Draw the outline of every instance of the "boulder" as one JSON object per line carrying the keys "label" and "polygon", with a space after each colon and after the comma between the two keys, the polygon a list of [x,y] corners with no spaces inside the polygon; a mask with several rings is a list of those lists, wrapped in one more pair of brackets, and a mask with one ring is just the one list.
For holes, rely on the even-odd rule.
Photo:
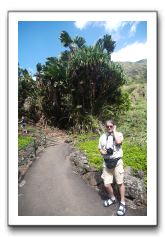
{"label": "boulder", "polygon": [[83,175],[83,179],[84,179],[92,186],[97,186],[102,183],[101,174],[100,172],[89,172]]}
{"label": "boulder", "polygon": [[136,203],[140,204],[147,204],[147,199],[146,188],[145,188],[143,180],[142,180],[138,178],[133,176],[126,173],[124,178],[125,190],[125,196],[130,199],[135,201]]}
{"label": "boulder", "polygon": [[135,174],[134,173],[133,168],[129,166],[128,166],[124,168],[125,173],[131,175]]}
{"label": "boulder", "polygon": [[134,173],[135,177],[142,179],[144,178],[144,171],[142,170],[138,170]]}

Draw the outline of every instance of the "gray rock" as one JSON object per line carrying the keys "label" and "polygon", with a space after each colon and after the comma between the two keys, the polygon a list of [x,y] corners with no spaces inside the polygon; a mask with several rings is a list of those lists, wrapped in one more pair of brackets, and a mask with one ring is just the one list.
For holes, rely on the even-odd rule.
{"label": "gray rock", "polygon": [[86,174],[86,170],[82,167],[77,167],[77,173],[81,174],[82,175]]}
{"label": "gray rock", "polygon": [[140,179],[130,175],[126,174],[125,175],[124,179],[125,189],[125,196],[132,200],[137,200],[138,203],[146,204],[147,202],[146,188],[145,188],[143,180],[140,180]]}
{"label": "gray rock", "polygon": [[143,179],[144,177],[144,172],[141,170],[139,170],[135,172],[135,176],[138,178]]}
{"label": "gray rock", "polygon": [[87,157],[85,156],[81,156],[82,161],[83,160],[87,160]]}
{"label": "gray rock", "polygon": [[93,167],[88,164],[84,164],[84,168],[85,168],[87,172],[97,172],[97,169],[94,167]]}
{"label": "gray rock", "polygon": [[88,164],[88,162],[85,158],[83,161],[83,164]]}
{"label": "gray rock", "polygon": [[100,184],[101,182],[102,184],[102,181],[101,176],[99,172],[89,172],[85,174],[84,173],[83,178],[92,186],[96,186]]}
{"label": "gray rock", "polygon": [[132,175],[133,175],[134,172],[133,171],[132,167],[128,166],[124,168],[125,174]]}

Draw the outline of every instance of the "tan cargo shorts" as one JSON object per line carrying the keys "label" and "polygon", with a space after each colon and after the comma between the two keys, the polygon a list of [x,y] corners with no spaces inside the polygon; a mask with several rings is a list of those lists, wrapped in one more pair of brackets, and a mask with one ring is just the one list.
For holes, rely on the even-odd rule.
{"label": "tan cargo shorts", "polygon": [[104,184],[105,185],[113,183],[113,178],[115,178],[117,184],[122,184],[124,181],[124,174],[123,161],[121,158],[118,162],[116,167],[112,169],[109,169],[105,167],[103,168],[103,172],[101,176],[102,180],[103,178]]}

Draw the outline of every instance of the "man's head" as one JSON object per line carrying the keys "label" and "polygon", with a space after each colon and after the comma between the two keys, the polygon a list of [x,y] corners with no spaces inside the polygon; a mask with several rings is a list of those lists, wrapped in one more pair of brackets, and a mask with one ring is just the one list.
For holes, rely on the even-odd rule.
{"label": "man's head", "polygon": [[107,132],[109,133],[113,132],[114,126],[115,124],[113,120],[107,120],[105,124]]}

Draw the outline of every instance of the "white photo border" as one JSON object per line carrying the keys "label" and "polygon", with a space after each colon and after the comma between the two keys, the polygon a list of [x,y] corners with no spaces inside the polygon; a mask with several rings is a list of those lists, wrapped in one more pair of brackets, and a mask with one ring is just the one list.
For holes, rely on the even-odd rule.
{"label": "white photo border", "polygon": [[[158,213],[157,206],[157,194],[158,190],[157,183],[157,121],[157,25],[158,11],[9,11],[8,14],[8,225],[11,226],[68,226],[157,226]],[[90,21],[105,21],[116,16],[123,21],[147,21],[147,48],[148,52],[147,63],[147,194],[147,216],[129,216],[119,217],[115,216],[111,217],[101,216],[78,216],[18,216],[18,21],[73,21],[87,19]]]}

